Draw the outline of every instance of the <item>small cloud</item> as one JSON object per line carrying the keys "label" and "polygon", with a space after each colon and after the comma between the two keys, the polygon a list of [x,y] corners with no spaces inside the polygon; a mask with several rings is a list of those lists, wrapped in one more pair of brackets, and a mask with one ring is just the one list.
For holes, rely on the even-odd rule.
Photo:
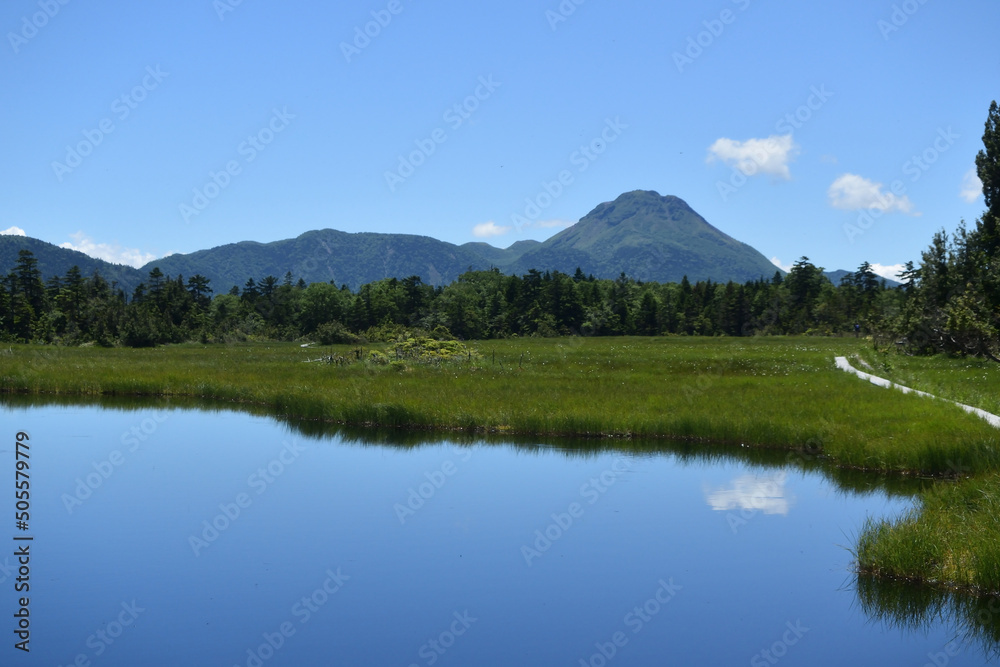
{"label": "small cloud", "polygon": [[5,230],[0,231],[0,235],[26,236],[25,230],[15,226],[13,226]]}
{"label": "small cloud", "polygon": [[98,243],[89,238],[82,231],[71,235],[75,243],[66,242],[59,245],[61,247],[82,252],[92,257],[104,260],[112,263],[129,265],[138,268],[157,258],[154,254],[145,253],[137,249],[124,248],[117,244]]}
{"label": "small cloud", "polygon": [[960,197],[968,203],[974,203],[983,193],[983,184],[978,175],[976,167],[972,167],[964,176],[960,193]]}
{"label": "small cloud", "polygon": [[779,268],[787,273],[791,271],[793,265],[789,264],[784,264],[776,257],[772,257],[770,260],[772,264]]}
{"label": "small cloud", "polygon": [[823,155],[820,159],[821,163],[832,164],[836,165],[839,162],[836,156],[830,155]]}
{"label": "small cloud", "polygon": [[475,225],[473,229],[473,235],[478,238],[489,238],[506,235],[513,229],[511,226],[501,226],[497,225],[492,221]]}
{"label": "small cloud", "polygon": [[761,139],[752,138],[742,142],[724,138],[717,139],[709,148],[708,164],[718,160],[737,169],[747,176],[763,173],[787,179],[791,178],[788,164],[798,155],[799,147],[794,143],[792,134],[774,135]]}
{"label": "small cloud", "polygon": [[904,213],[910,213],[914,207],[911,201],[906,195],[899,197],[890,192],[884,191],[882,184],[870,180],[858,175],[847,173],[837,178],[829,188],[828,195],[831,206],[838,209],[851,211],[864,209],[873,210],[878,210],[884,213],[896,211]]}
{"label": "small cloud", "polygon": [[903,264],[885,265],[874,263],[875,264],[870,264],[871,270],[876,274],[886,279],[898,281],[898,274],[906,269]]}

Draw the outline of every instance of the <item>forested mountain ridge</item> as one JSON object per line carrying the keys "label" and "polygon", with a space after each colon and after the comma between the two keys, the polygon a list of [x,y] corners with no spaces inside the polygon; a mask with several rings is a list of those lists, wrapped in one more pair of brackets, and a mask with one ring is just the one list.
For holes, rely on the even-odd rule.
{"label": "forested mountain ridge", "polygon": [[38,263],[42,277],[63,276],[75,265],[83,276],[90,276],[97,272],[109,283],[114,283],[130,292],[144,279],[147,273],[126,265],[115,264],[95,258],[78,251],[60,247],[44,241],[26,236],[0,235],[0,277],[8,274],[16,268],[20,250],[27,250],[31,252]]}
{"label": "forested mountain ridge", "polygon": [[761,253],[716,229],[679,198],[648,191],[633,191],[600,205],[574,225],[543,242],[522,239],[504,250],[479,241],[457,245],[426,236],[406,234],[350,233],[329,229],[309,231],[295,238],[266,243],[244,241],[193,252],[159,258],[138,269],[108,263],[33,238],[0,235],[0,274],[13,270],[19,249],[29,249],[35,255],[44,278],[63,274],[75,264],[85,276],[99,270],[104,279],[117,282],[130,293],[153,268],[159,267],[165,275],[204,275],[218,292],[243,284],[249,276],[283,276],[288,273],[307,282],[331,282],[357,290],[361,285],[383,279],[419,276],[425,284],[440,286],[450,283],[467,270],[483,270],[495,267],[508,274],[520,274],[532,269],[573,273],[577,267],[599,279],[615,279],[622,273],[641,281],[678,282],[686,275],[691,281],[743,282],[773,275],[775,268]]}

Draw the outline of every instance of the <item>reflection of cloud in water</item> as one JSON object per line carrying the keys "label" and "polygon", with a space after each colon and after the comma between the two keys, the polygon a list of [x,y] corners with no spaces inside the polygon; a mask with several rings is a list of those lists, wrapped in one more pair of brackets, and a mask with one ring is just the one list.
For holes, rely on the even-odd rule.
{"label": "reflection of cloud in water", "polygon": [[793,495],[786,495],[785,483],[787,478],[786,471],[766,476],[744,475],[733,480],[731,488],[704,489],[707,502],[714,510],[721,511],[741,509],[762,511],[766,514],[787,514],[795,500]]}

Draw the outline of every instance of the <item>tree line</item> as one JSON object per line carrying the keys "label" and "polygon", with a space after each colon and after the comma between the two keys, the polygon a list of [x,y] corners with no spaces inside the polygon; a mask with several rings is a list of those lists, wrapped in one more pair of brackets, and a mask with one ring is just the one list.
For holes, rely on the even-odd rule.
{"label": "tree line", "polygon": [[900,291],[888,288],[867,263],[835,285],[805,257],[796,262],[790,273],[740,284],[711,282],[645,283],[622,276],[612,281],[582,274],[531,270],[521,276],[502,274],[498,269],[466,272],[448,286],[428,286],[420,277],[390,278],[366,284],[355,290],[327,283],[307,283],[290,275],[249,278],[243,286],[217,295],[204,275],[168,277],[157,268],[130,294],[96,274],[84,277],[77,267],[44,282],[32,252],[21,250],[15,268],[0,283],[0,341],[143,346],[189,341],[218,342],[309,339],[325,343],[348,342],[379,336],[378,332],[406,327],[466,339],[486,339],[516,336],[725,335],[850,333],[858,323],[867,326],[898,306]]}
{"label": "tree line", "polygon": [[976,155],[976,172],[982,184],[987,209],[970,229],[963,220],[951,236],[942,231],[935,234],[929,247],[922,253],[919,265],[909,262],[902,276],[905,281],[900,309],[882,318],[876,331],[876,343],[885,346],[894,345],[912,354],[946,353],[984,357],[1000,362],[1000,108],[994,100],[990,106],[983,137],[984,148]]}
{"label": "tree line", "polygon": [[740,284],[707,281],[671,283],[639,282],[623,274],[612,281],[582,274],[531,270],[520,276],[503,274],[497,269],[467,272],[447,286],[426,285],[420,277],[390,278],[362,285],[357,291],[327,283],[308,284],[294,276],[249,278],[244,285],[216,295],[205,276],[171,277],[154,268],[131,295],[99,275],[83,276],[77,266],[44,282],[32,252],[21,249],[14,269],[0,280],[0,341],[140,346],[189,341],[313,340],[326,344],[380,339],[403,327],[469,340],[520,336],[723,335],[728,336],[869,333],[877,346],[917,354],[943,353],[980,356],[1000,362],[1000,109],[995,101],[991,104],[976,165],[987,209],[971,228],[962,221],[952,235],[939,231],[917,264],[907,262],[899,287],[887,287],[866,262],[835,285],[804,256],[787,273]]}

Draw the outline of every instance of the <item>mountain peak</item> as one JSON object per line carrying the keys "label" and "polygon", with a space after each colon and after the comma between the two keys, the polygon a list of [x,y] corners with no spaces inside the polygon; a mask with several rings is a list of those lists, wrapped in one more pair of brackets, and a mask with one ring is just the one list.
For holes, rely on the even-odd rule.
{"label": "mountain peak", "polygon": [[725,234],[707,222],[682,199],[671,195],[662,196],[657,191],[635,190],[621,195],[613,201],[601,203],[574,225],[522,255],[514,266],[519,270],[541,265],[571,273],[579,265],[585,272],[600,276],[615,276],[622,272],[639,280],[665,282],[679,281],[686,275],[692,281],[705,279],[746,281],[772,275],[775,267],[761,253]]}
{"label": "mountain peak", "polygon": [[247,241],[161,258],[139,269],[112,265],[31,238],[0,236],[0,275],[16,266],[18,249],[29,248],[36,254],[43,276],[62,275],[75,263],[87,275],[98,269],[102,276],[131,292],[154,266],[170,276],[201,274],[209,279],[216,294],[244,285],[249,277],[284,276],[287,271],[307,282],[331,282],[357,289],[360,285],[385,278],[419,276],[430,285],[448,284],[467,270],[496,267],[507,273],[525,273],[530,269],[559,271],[573,275],[577,267],[599,278],[615,278],[622,272],[640,281],[679,282],[685,274],[692,282],[705,279],[743,282],[773,275],[776,268],[759,252],[712,227],[681,198],[646,190],[634,190],[597,206],[577,223],[543,242],[521,240],[502,250],[481,242],[458,246],[428,237],[404,234],[350,233],[328,229],[309,231],[296,238],[266,243]]}
{"label": "mountain peak", "polygon": [[695,213],[684,200],[672,195],[662,196],[656,191],[635,190],[621,195],[612,202],[606,202],[599,205],[579,222],[584,223],[592,223],[596,221],[613,226],[637,218],[678,219]]}

